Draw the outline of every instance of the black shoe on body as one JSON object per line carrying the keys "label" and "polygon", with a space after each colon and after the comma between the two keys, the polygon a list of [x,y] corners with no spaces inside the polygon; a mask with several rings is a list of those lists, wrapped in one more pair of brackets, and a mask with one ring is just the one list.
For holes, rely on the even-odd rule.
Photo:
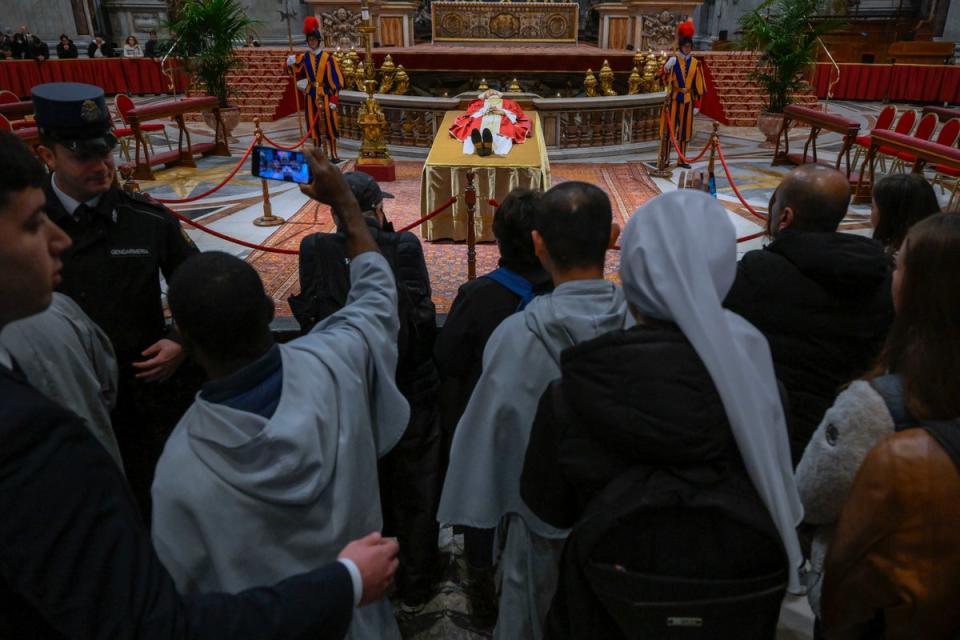
{"label": "black shoe on body", "polygon": [[472,141],[477,155],[483,155],[483,143],[480,131],[476,129],[471,131],[470,137]]}
{"label": "black shoe on body", "polygon": [[492,133],[490,129],[483,129],[482,134],[483,146],[486,153],[483,155],[490,155],[492,152],[493,138]]}

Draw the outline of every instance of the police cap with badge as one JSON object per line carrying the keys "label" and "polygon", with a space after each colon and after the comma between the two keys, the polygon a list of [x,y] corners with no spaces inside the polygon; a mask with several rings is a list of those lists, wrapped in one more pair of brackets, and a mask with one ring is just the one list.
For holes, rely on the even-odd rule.
{"label": "police cap with badge", "polygon": [[94,157],[107,155],[115,146],[118,140],[111,132],[112,120],[106,104],[103,89],[92,85],[77,83],[49,83],[36,86],[31,90],[36,124],[42,137],[65,147],[80,156]]}

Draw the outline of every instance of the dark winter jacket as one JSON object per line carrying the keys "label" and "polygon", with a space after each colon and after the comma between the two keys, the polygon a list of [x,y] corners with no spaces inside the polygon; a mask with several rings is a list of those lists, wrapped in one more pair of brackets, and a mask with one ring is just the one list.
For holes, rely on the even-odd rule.
{"label": "dark winter jacket", "polygon": [[787,389],[789,411],[787,419],[794,465],[798,463],[813,432],[843,386],[866,372],[877,357],[893,318],[893,309],[890,290],[891,264],[880,244],[866,237],[843,233],[802,232],[785,230],[765,249],[748,252],[740,261],[736,280],[724,303],[727,308],[743,316],[760,330],[769,342],[778,378]]}
{"label": "dark winter jacket", "polygon": [[77,46],[71,41],[65,46],[61,43],[58,43],[56,49],[58,59],[77,59],[79,54]]}
{"label": "dark winter jacket", "polygon": [[[585,557],[653,576],[692,579],[740,578],[773,573],[785,579],[783,549],[768,514],[747,475],[718,394],[706,368],[679,328],[670,323],[648,321],[631,329],[612,332],[563,352],[561,379],[553,383],[542,398],[530,438],[521,485],[521,496],[534,513],[555,527],[575,527],[565,549],[559,586],[549,614],[547,638],[622,638],[583,570]],[[582,536],[588,520],[624,516],[626,525],[614,524],[588,543]],[[622,498],[597,509],[594,500],[627,477],[630,481],[621,488]],[[767,624],[775,626],[780,602],[774,602]],[[674,508],[684,508],[682,517],[669,515]],[[682,600],[687,593],[672,594]]]}
{"label": "dark winter jacket", "polygon": [[[111,44],[105,41],[100,47],[103,57],[115,57],[115,52]],[[96,41],[91,41],[87,49],[87,54],[89,58],[94,58],[98,48]]]}
{"label": "dark winter jacket", "polygon": [[232,595],[211,594],[183,597],[177,594],[174,582],[158,558],[120,469],[79,418],[41,395],[22,376],[0,365],[0,610],[0,638],[40,640],[92,640],[96,639],[185,640],[192,638],[250,640],[306,638],[344,638],[353,612],[353,586],[347,569],[337,562],[281,582]]}
{"label": "dark winter jacket", "polygon": [[[444,381],[443,420],[446,432],[451,433],[462,415],[481,373],[483,352],[487,342],[494,331],[505,319],[517,311],[522,298],[502,285],[488,278],[480,277],[461,285],[436,341],[434,352],[439,370]],[[551,292],[553,287],[550,277],[542,268],[517,268],[501,261],[500,266],[511,269],[529,281],[533,286],[535,295]]]}

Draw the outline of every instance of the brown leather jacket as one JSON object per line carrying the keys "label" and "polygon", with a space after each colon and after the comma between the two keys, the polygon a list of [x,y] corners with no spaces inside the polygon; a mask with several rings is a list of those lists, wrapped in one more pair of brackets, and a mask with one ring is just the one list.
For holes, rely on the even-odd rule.
{"label": "brown leather jacket", "polygon": [[948,454],[924,429],[914,428],[898,433],[878,443],[868,455],[858,473],[843,512],[826,561],[822,606],[827,639],[861,639],[873,619],[881,613],[885,622],[885,638],[890,640],[915,639],[933,640],[955,638],[960,627],[960,473]]}

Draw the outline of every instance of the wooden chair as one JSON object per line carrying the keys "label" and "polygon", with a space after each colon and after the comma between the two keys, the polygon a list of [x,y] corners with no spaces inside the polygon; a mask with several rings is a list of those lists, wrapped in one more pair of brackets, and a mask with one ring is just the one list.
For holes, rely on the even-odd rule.
{"label": "wooden chair", "polygon": [[[874,130],[881,129],[889,129],[896,118],[898,112],[896,107],[892,105],[888,105],[882,109],[873,128]],[[869,149],[871,141],[871,137],[868,133],[856,138],[854,143],[856,150],[853,162],[851,165],[851,170],[855,167],[860,158],[861,154],[864,154]]]}
{"label": "wooden chair", "polygon": [[[892,130],[896,133],[904,135],[909,135],[913,130],[917,117],[917,112],[914,110],[910,110],[903,113],[900,117],[895,128]],[[881,169],[886,174],[885,155],[883,151],[879,149],[878,153]]]}
{"label": "wooden chair", "polygon": [[[938,117],[932,113],[928,113],[922,117],[912,137],[922,140],[929,140],[936,129],[938,122]],[[882,146],[879,153],[892,157],[891,171],[898,171],[903,172],[904,168],[904,163],[907,159],[911,164],[917,159],[914,155],[907,152],[899,152],[891,150],[885,150]]]}
{"label": "wooden chair", "polygon": [[[121,130],[125,131],[129,130],[129,136],[133,136],[133,131],[129,127],[129,123],[126,114],[136,106],[133,101],[127,94],[116,94],[114,101],[116,110],[124,126]],[[169,150],[172,150],[172,146],[164,124],[160,123],[142,123],[140,126],[141,132],[144,133],[145,142],[150,144],[151,150],[153,146],[149,139],[149,133],[162,132]]]}

